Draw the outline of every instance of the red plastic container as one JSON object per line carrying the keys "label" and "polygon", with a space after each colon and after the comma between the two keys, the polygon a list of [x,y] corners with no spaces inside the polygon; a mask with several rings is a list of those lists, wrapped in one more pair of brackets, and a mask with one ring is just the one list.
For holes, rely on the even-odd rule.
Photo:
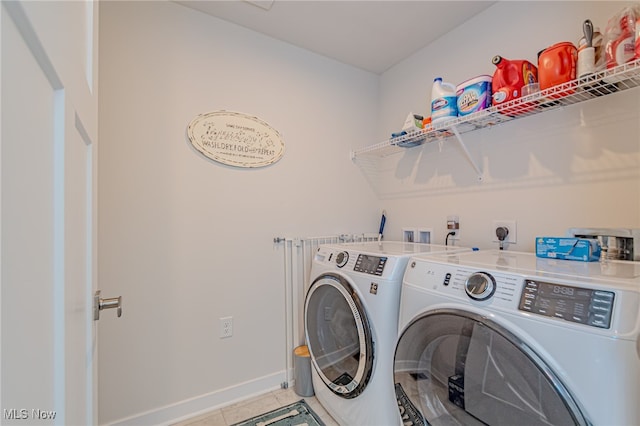
{"label": "red plastic container", "polygon": [[570,42],[561,42],[541,51],[538,56],[538,77],[540,86],[540,90],[542,90],[577,79],[576,78],[577,48]]}
{"label": "red plastic container", "polygon": [[525,60],[508,60],[499,56],[495,56],[491,62],[497,67],[492,78],[492,94],[493,105],[498,105],[515,99],[521,96],[521,90],[524,85],[538,82],[538,70],[533,64]]}
{"label": "red plastic container", "polygon": [[[508,60],[497,55],[492,59],[492,63],[497,67],[492,78],[492,102],[494,106],[503,104],[510,101],[521,97],[522,91],[522,87],[529,84],[538,82],[538,71],[535,65],[528,61],[524,60]],[[499,111],[510,116],[515,116],[523,114],[530,111],[534,108],[533,104],[526,103],[515,106],[513,108],[507,107]]]}
{"label": "red plastic container", "polygon": [[[540,91],[575,80],[577,75],[577,47],[570,42],[560,42],[538,53],[538,74],[540,87]],[[547,96],[548,99],[558,99],[573,94],[575,91],[571,89],[564,90],[558,89]]]}

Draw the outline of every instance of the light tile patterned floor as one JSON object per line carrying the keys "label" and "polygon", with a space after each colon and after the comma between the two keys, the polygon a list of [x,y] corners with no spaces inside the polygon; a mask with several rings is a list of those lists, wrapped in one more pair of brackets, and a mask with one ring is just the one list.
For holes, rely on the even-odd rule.
{"label": "light tile patterned floor", "polygon": [[328,426],[338,426],[338,424],[326,411],[319,402],[315,396],[311,397],[299,397],[292,388],[269,392],[263,395],[245,400],[228,406],[181,422],[173,426],[229,426],[247,419],[295,402],[304,399],[311,408],[322,420]]}

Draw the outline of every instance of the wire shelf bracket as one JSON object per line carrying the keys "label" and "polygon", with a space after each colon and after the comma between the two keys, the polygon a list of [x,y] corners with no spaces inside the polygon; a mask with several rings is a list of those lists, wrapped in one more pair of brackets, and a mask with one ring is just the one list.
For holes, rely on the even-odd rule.
{"label": "wire shelf bracket", "polygon": [[462,138],[457,128],[454,124],[451,129],[455,136],[466,157],[476,172],[479,181],[483,181],[483,174],[480,168],[474,160],[472,156]]}

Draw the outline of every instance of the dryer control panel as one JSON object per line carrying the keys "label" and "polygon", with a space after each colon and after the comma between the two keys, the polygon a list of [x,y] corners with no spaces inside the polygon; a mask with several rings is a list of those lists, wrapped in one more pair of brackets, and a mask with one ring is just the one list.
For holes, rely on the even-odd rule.
{"label": "dryer control panel", "polygon": [[335,248],[331,247],[321,246],[316,252],[313,259],[312,266],[316,268],[322,267],[324,271],[342,271],[348,274],[352,272],[357,273],[351,277],[364,275],[383,280],[397,281],[401,283],[402,278],[409,256],[404,256],[369,253],[365,253],[348,250],[344,250],[340,247]]}
{"label": "dryer control panel", "polygon": [[520,310],[545,316],[557,318],[601,328],[610,328],[615,295],[613,292],[577,287],[528,279],[525,282],[519,305]]}
{"label": "dryer control panel", "polygon": [[381,257],[364,254],[359,254],[354,267],[354,271],[359,272],[380,276],[382,275],[387,259],[387,257]]}

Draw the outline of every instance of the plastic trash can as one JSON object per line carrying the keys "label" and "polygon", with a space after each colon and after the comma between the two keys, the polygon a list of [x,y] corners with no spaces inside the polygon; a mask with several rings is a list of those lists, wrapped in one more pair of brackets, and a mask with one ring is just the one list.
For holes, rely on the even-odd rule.
{"label": "plastic trash can", "polygon": [[297,395],[305,397],[309,397],[314,395],[311,373],[311,366],[310,353],[308,348],[306,345],[302,345],[295,348],[293,352],[294,356],[293,364],[294,370],[294,390]]}

